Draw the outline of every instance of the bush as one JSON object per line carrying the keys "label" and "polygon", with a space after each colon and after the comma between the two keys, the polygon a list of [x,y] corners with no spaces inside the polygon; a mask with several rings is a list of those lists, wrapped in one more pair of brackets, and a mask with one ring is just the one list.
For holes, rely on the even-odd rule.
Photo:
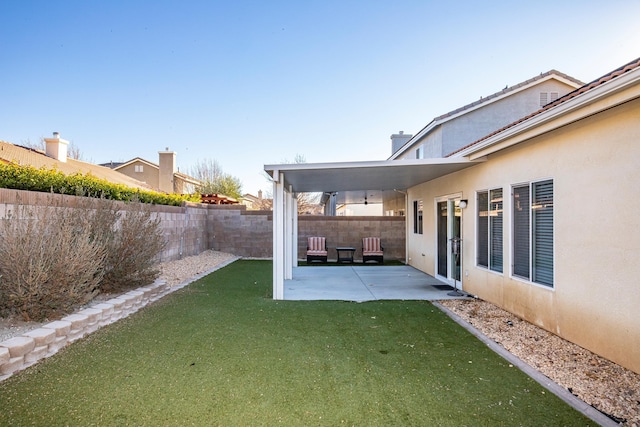
{"label": "bush", "polygon": [[155,263],[165,244],[161,231],[159,218],[153,218],[148,205],[137,203],[128,203],[123,210],[118,210],[116,205],[109,200],[81,199],[78,208],[46,206],[31,207],[21,206],[18,202],[0,223],[0,315],[19,314],[26,320],[40,321],[57,317],[70,312],[75,306],[88,302],[100,292],[119,292],[151,283],[160,274]]}
{"label": "bush", "polygon": [[119,201],[137,201],[154,204],[179,206],[185,201],[200,202],[200,196],[196,194],[190,195],[166,194],[158,192],[129,187],[121,184],[114,184],[102,179],[97,178],[89,174],[84,175],[79,173],[71,175],[66,175],[55,169],[48,170],[43,168],[39,169],[32,166],[24,166],[13,164],[0,164],[0,188],[5,188],[93,197]]}
{"label": "bush", "polygon": [[2,237],[0,244],[0,311],[20,315],[26,320],[40,321],[68,312],[73,306],[87,302],[97,295],[103,274],[102,266],[106,253],[105,248],[93,238],[91,223],[94,219],[90,212],[86,215],[78,215],[71,210],[49,206],[36,209],[22,206],[15,209],[0,221],[0,230]]}
{"label": "bush", "polygon": [[153,282],[158,276],[160,272],[157,268],[157,259],[166,244],[161,231],[159,218],[154,218],[148,207],[139,203],[129,205],[128,209],[121,214],[115,232],[105,242],[107,247],[103,280],[101,284],[101,290],[108,293],[119,292],[139,287]]}

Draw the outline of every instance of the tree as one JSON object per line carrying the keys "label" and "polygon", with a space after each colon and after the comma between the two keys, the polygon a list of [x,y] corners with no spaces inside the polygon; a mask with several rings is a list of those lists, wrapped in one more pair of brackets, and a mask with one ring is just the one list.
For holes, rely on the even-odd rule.
{"label": "tree", "polygon": [[[310,193],[306,192],[304,193],[297,193],[297,202],[298,214],[316,214],[321,212],[319,204],[321,193]],[[279,162],[283,164],[302,164],[307,163],[304,155],[296,154],[292,162],[287,159]],[[272,191],[267,191],[267,196],[270,203],[268,203],[268,209],[272,209],[272,197],[273,199]],[[263,173],[266,179],[271,182],[271,178],[264,170]]]}
{"label": "tree", "polygon": [[195,166],[190,169],[190,175],[199,180],[203,184],[197,190],[202,194],[219,194],[234,198],[239,200],[242,196],[242,184],[239,178],[223,172],[222,168],[216,160],[212,159],[204,159],[197,162]]}

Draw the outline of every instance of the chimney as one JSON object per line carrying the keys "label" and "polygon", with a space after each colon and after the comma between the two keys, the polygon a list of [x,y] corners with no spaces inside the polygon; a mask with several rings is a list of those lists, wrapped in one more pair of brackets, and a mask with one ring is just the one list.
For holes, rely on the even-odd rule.
{"label": "chimney", "polygon": [[392,155],[396,152],[403,146],[411,139],[413,135],[409,134],[404,135],[404,131],[399,131],[399,133],[397,134],[393,134],[389,137],[392,141]]}
{"label": "chimney", "polygon": [[159,190],[168,193],[174,193],[174,175],[176,171],[176,153],[172,151],[171,152],[167,146],[165,151],[159,151],[159,179],[158,184]]}
{"label": "chimney", "polygon": [[261,200],[262,200],[263,196],[262,190],[259,190],[258,193],[258,199]]}
{"label": "chimney", "polygon": [[59,132],[53,132],[53,138],[45,138],[46,148],[45,152],[47,156],[66,163],[67,159],[67,150],[69,142],[65,140],[60,138]]}

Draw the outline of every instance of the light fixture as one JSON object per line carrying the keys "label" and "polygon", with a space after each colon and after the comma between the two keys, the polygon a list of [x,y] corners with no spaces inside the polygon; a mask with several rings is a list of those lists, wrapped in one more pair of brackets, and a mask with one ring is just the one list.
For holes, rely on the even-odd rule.
{"label": "light fixture", "polygon": [[459,206],[461,209],[465,209],[466,208],[468,204],[468,200],[467,199],[463,199],[459,201]]}

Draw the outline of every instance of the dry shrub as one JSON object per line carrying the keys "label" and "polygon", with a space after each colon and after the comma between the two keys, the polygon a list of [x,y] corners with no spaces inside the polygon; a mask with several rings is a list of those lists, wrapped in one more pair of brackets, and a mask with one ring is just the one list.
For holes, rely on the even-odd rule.
{"label": "dry shrub", "polygon": [[132,203],[121,214],[115,228],[115,232],[105,241],[107,248],[107,254],[104,264],[104,276],[101,286],[101,290],[108,293],[119,292],[139,287],[153,282],[159,275],[160,271],[157,267],[157,259],[166,245],[160,226],[160,219],[154,216],[147,205],[139,203]]}
{"label": "dry shrub", "polygon": [[102,265],[106,254],[104,246],[93,237],[92,224],[96,216],[89,211],[80,213],[77,209],[66,209],[52,206],[30,207],[16,205],[0,222],[0,311],[11,314],[19,314],[26,320],[34,320],[41,321],[68,312],[73,306],[90,301],[99,291],[99,284],[103,275]]}
{"label": "dry shrub", "polygon": [[[18,202],[0,221],[0,316],[19,314],[26,320],[40,321],[71,312],[74,307],[92,300],[99,292],[120,292],[151,283],[159,274],[156,261],[165,245],[158,218],[154,218],[147,205],[139,203],[132,203],[123,206],[106,200],[84,198],[77,200],[77,208],[46,206],[23,206]],[[49,204],[54,205],[52,197]]]}

